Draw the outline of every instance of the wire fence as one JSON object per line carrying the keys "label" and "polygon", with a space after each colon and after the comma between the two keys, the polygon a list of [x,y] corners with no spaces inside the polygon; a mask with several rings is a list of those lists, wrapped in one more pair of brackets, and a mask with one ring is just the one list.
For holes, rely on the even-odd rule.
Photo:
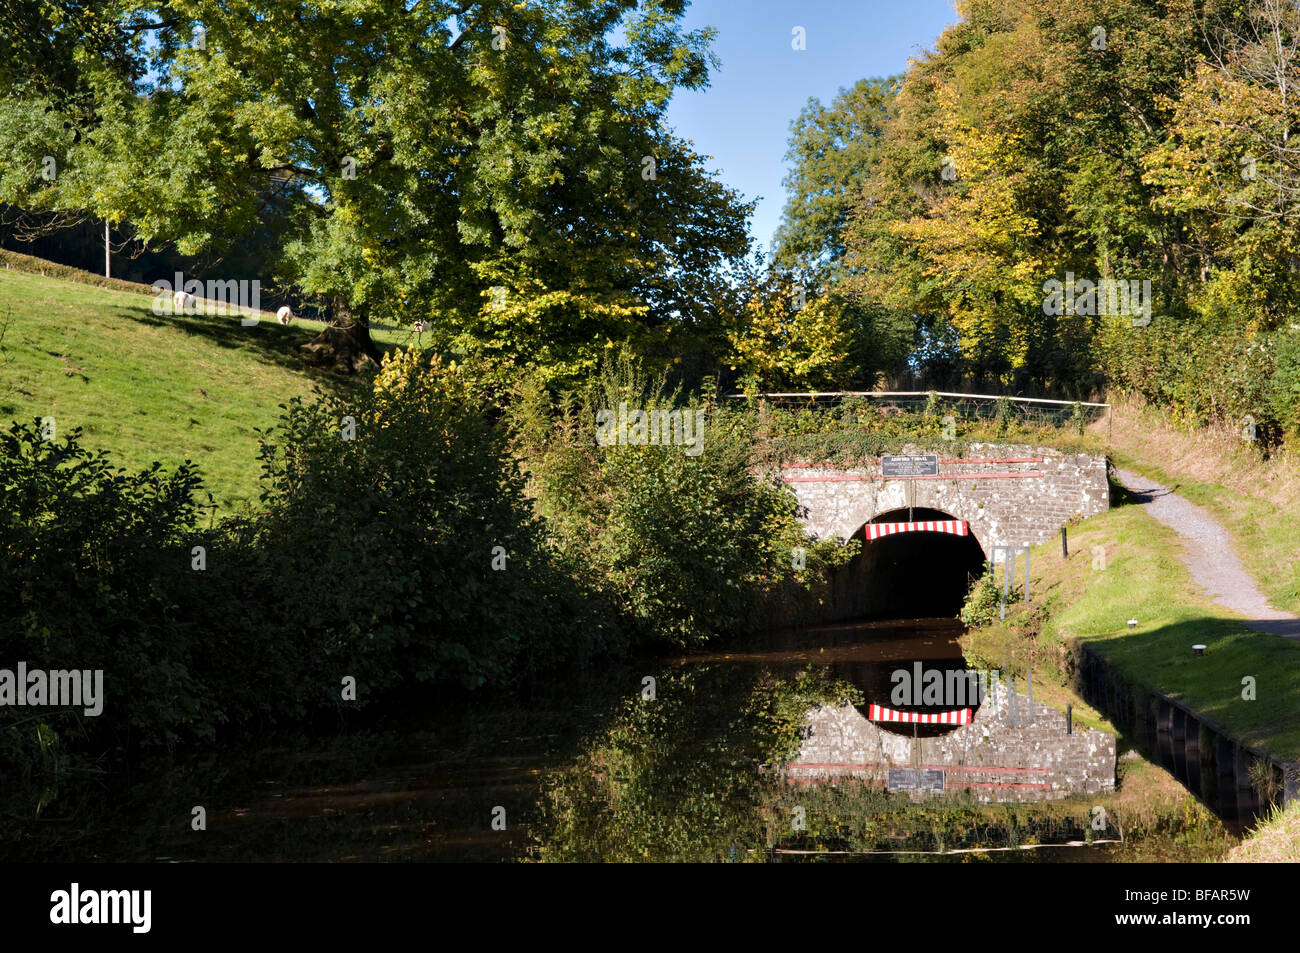
{"label": "wire fence", "polygon": [[931,414],[969,421],[1001,421],[1035,427],[1065,428],[1069,427],[1082,428],[1105,418],[1109,428],[1111,404],[1103,403],[933,391],[876,391],[872,392],[805,392],[727,395],[733,400],[763,400],[787,410],[840,408],[859,402],[873,407],[884,415]]}

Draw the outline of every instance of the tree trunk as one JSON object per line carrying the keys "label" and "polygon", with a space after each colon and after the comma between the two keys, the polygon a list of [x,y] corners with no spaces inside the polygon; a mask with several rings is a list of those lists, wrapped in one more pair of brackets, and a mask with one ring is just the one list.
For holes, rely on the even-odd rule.
{"label": "tree trunk", "polygon": [[370,337],[368,316],[364,307],[354,309],[346,299],[335,297],[332,303],[332,321],[314,340],[303,346],[309,362],[317,365],[328,366],[341,373],[352,374],[376,368],[380,354]]}

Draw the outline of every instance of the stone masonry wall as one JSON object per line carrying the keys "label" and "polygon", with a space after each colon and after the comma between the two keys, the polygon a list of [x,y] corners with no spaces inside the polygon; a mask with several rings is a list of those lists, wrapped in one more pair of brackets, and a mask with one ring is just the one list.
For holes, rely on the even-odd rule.
{"label": "stone masonry wall", "polygon": [[[1049,448],[1001,444],[973,444],[961,461],[940,464],[940,479],[882,480],[878,466],[872,469],[788,468],[784,474],[799,503],[799,513],[810,533],[817,538],[849,538],[880,513],[907,508],[910,481],[913,507],[931,508],[965,521],[987,555],[995,545],[1036,545],[1046,541],[1074,516],[1087,517],[1107,511],[1109,504],[1106,457],[1083,454],[1065,454]],[[971,457],[997,460],[1035,458],[1035,462],[966,463]],[[934,448],[907,447],[901,453],[936,452]],[[948,455],[938,450],[941,461]],[[977,474],[991,475],[981,480]],[[1011,473],[1018,476],[992,476]]]}

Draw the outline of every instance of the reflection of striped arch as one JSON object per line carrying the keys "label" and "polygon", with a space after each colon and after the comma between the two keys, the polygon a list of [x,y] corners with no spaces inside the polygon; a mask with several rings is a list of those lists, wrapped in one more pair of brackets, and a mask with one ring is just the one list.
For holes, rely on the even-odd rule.
{"label": "reflection of striped arch", "polygon": [[972,712],[970,708],[938,713],[922,713],[897,711],[872,703],[867,716],[869,721],[901,722],[924,724],[967,725],[971,723]]}

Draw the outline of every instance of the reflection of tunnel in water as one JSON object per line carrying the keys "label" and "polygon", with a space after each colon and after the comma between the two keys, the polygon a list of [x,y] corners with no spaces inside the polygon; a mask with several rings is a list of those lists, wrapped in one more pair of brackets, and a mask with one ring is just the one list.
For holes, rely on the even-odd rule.
{"label": "reflection of tunnel in water", "polygon": [[[917,704],[896,702],[894,672],[903,671],[912,676],[919,662],[923,672],[939,671],[947,687],[948,673],[968,671],[958,640],[964,629],[959,621],[952,618],[908,619],[860,621],[807,628],[797,628],[752,635],[745,639],[745,650],[694,655],[695,662],[755,663],[772,668],[798,671],[810,664],[826,667],[832,676],[848,682],[862,691],[863,703],[857,708],[867,717],[871,703],[903,712],[932,714],[969,707],[973,715],[979,707],[979,698],[970,696],[968,678],[966,703]],[[954,725],[925,725],[880,721],[875,723],[883,730],[911,737],[936,737],[957,729]]]}
{"label": "reflection of tunnel in water", "polygon": [[[958,639],[964,630],[960,622],[940,619],[898,620],[903,626],[896,636],[883,644],[880,658],[862,657],[834,662],[829,666],[833,675],[851,683],[863,692],[864,702],[857,708],[866,717],[872,703],[908,714],[938,714],[969,707],[973,716],[981,701],[965,674],[968,669]],[[879,729],[909,736],[936,737],[954,730],[956,726],[877,721]],[[937,703],[925,704],[922,696],[924,679],[931,672],[938,672],[944,687],[944,697]],[[922,685],[916,682],[917,669],[923,674]],[[956,689],[959,693],[947,698],[949,689]],[[955,673],[963,673],[959,684]],[[821,629],[823,637],[829,634],[826,629]]]}
{"label": "reflection of tunnel in water", "polygon": [[[874,540],[862,539],[862,572],[858,575],[870,589],[873,615],[926,617],[957,616],[970,584],[980,574],[985,556],[974,535],[960,536],[934,532],[905,532]],[[930,508],[914,508],[911,522],[954,520],[951,515]],[[909,522],[908,509],[879,513],[871,523]]]}

